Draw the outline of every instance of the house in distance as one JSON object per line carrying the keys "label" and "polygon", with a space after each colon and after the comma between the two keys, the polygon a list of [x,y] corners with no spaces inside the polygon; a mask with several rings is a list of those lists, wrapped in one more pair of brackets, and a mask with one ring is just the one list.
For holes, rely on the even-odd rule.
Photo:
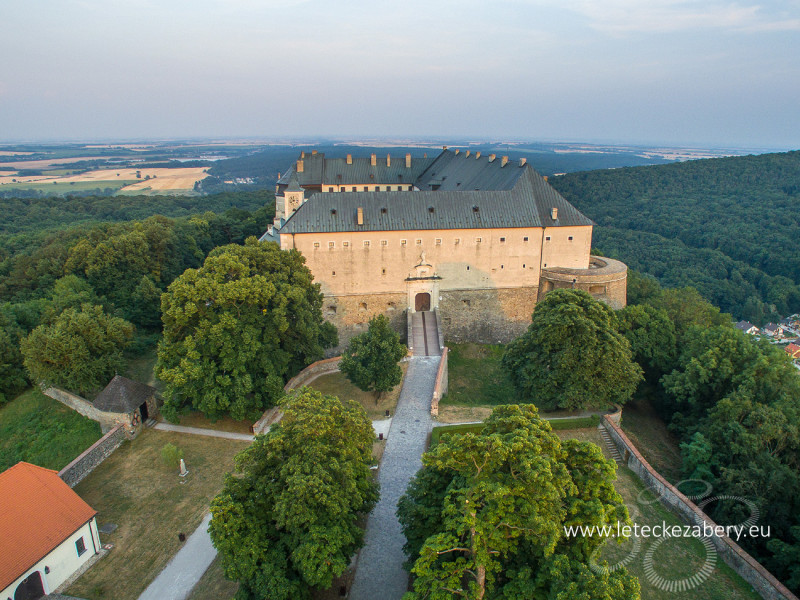
{"label": "house in distance", "polygon": [[434,310],[446,338],[456,341],[494,342],[511,340],[527,328],[536,302],[553,288],[579,288],[616,308],[625,306],[627,267],[619,261],[590,256],[593,223],[556,192],[524,159],[509,161],[508,157],[444,148],[437,157],[360,157],[328,158],[316,151],[304,152],[276,184],[276,222],[260,239],[278,242],[283,250],[300,250],[324,295],[323,315],[339,328],[342,343],[363,329],[372,317],[385,313],[398,331],[405,331],[407,314]]}

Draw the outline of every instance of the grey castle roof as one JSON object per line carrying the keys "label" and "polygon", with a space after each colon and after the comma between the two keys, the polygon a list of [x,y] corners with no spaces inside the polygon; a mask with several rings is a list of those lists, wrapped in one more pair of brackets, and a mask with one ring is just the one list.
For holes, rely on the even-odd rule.
{"label": "grey castle roof", "polygon": [[[588,226],[594,224],[570,204],[527,164],[509,163],[502,167],[500,158],[493,161],[461,156],[446,150],[421,174],[416,185],[423,191],[407,192],[353,192],[316,194],[297,209],[280,230],[279,234],[292,233],[366,231],[509,228],[569,226]],[[363,226],[357,223],[358,207],[363,211]],[[551,218],[553,208],[557,208],[557,220]]]}
{"label": "grey castle roof", "polygon": [[411,158],[411,167],[406,167],[405,156],[391,157],[390,166],[386,166],[386,157],[377,156],[375,166],[371,165],[371,157],[352,157],[352,164],[347,164],[346,158],[326,158],[324,153],[311,154],[307,153],[303,159],[303,172],[296,172],[296,162],[278,181],[279,188],[288,185],[294,176],[301,186],[318,186],[322,184],[340,185],[387,184],[413,184],[422,172],[435,161],[430,158]]}
{"label": "grey castle roof", "polygon": [[116,375],[111,381],[100,393],[94,401],[94,406],[101,411],[117,413],[131,413],[148,399],[156,394],[157,390],[151,386]]}

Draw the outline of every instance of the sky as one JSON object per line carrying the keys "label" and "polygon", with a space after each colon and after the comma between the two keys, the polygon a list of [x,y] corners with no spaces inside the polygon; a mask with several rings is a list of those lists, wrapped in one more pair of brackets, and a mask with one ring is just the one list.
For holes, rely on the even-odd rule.
{"label": "sky", "polygon": [[54,140],[127,140],[193,138],[369,137],[565,141],[716,147],[800,149],[800,0],[751,1],[703,0],[433,0],[374,1],[322,0],[0,0],[0,142]]}

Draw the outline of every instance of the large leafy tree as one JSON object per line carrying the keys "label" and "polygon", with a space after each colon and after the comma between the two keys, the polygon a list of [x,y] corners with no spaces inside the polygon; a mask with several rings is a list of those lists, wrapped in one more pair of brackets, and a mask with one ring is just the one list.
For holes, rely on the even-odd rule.
{"label": "large leafy tree", "polygon": [[398,363],[406,355],[407,347],[401,342],[397,333],[393,331],[385,315],[379,315],[371,320],[367,331],[353,338],[343,353],[339,368],[356,386],[365,391],[374,391],[380,393],[389,391],[399,384],[402,378],[402,371]]}
{"label": "large leafy tree", "polygon": [[19,326],[13,314],[8,310],[4,310],[5,306],[0,306],[0,405],[10,400],[27,385],[27,376],[23,365],[23,361],[19,346],[25,334],[24,330]]}
{"label": "large leafy tree", "polygon": [[580,290],[561,289],[549,292],[537,306],[527,332],[509,344],[502,360],[502,365],[507,371],[522,400],[535,403],[542,409],[604,407],[614,403],[623,404],[631,397],[642,376],[641,368],[633,361],[629,342],[618,331],[618,321],[612,309]]}
{"label": "large leafy tree", "polygon": [[[533,405],[496,407],[481,433],[445,436],[435,448],[423,456],[423,469],[416,475],[399,504],[398,514],[408,542],[405,547],[414,578],[414,592],[407,595],[408,600],[422,599],[549,598],[568,590],[607,586],[609,580],[586,570],[574,579],[550,572],[555,561],[563,567],[561,571],[580,570],[578,563],[587,561],[606,540],[602,537],[565,537],[564,527],[579,525],[600,526],[628,520],[627,511],[613,485],[616,466],[593,444],[575,441],[561,442]],[[625,593],[607,596],[627,600],[640,597],[638,582],[623,572],[618,575]]]}
{"label": "large leafy tree", "polygon": [[362,545],[363,533],[356,521],[372,509],[379,495],[370,473],[371,453],[374,432],[363,408],[353,401],[344,402],[304,387],[300,392],[283,400],[284,417],[264,436],[260,436],[236,458],[237,476],[228,476],[222,491],[212,502],[211,539],[221,555],[226,577],[242,582],[237,598],[281,600],[308,599],[312,588],[325,589],[346,569],[354,552]]}
{"label": "large leafy tree", "polygon": [[322,295],[299,251],[283,251],[274,243],[259,242],[254,238],[248,238],[243,246],[229,245],[213,250],[200,269],[189,269],[172,283],[162,298],[164,332],[158,353],[157,374],[165,384],[165,415],[173,416],[184,407],[194,407],[212,418],[228,412],[237,419],[253,416],[276,402],[281,395],[285,380],[311,362],[322,357],[324,346],[335,342],[335,328],[323,322],[321,312]]}
{"label": "large leafy tree", "polygon": [[79,309],[67,308],[49,324],[41,325],[32,331],[21,343],[24,364],[32,381],[60,387],[85,395],[100,389],[124,365],[123,350],[131,342],[134,327],[123,319],[106,314],[100,306],[85,304]]}
{"label": "large leafy tree", "polygon": [[620,330],[630,343],[634,360],[642,367],[649,381],[657,382],[661,375],[672,370],[675,365],[677,357],[677,342],[674,324],[665,310],[645,304],[643,305],[629,305],[617,313],[620,324]]}

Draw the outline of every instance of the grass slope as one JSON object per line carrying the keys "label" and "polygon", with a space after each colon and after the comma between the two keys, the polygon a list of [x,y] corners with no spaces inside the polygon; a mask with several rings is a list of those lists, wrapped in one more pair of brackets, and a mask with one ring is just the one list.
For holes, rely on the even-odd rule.
{"label": "grass slope", "polygon": [[99,424],[86,418],[56,401],[44,395],[37,389],[30,389],[0,408],[0,472],[20,461],[25,461],[48,469],[60,470],[102,436]]}
{"label": "grass slope", "polygon": [[501,345],[463,344],[448,344],[449,350],[448,361],[448,393],[441,399],[440,406],[454,405],[467,406],[500,405],[514,402],[515,392],[510,380],[501,367],[500,363],[505,347]]}

